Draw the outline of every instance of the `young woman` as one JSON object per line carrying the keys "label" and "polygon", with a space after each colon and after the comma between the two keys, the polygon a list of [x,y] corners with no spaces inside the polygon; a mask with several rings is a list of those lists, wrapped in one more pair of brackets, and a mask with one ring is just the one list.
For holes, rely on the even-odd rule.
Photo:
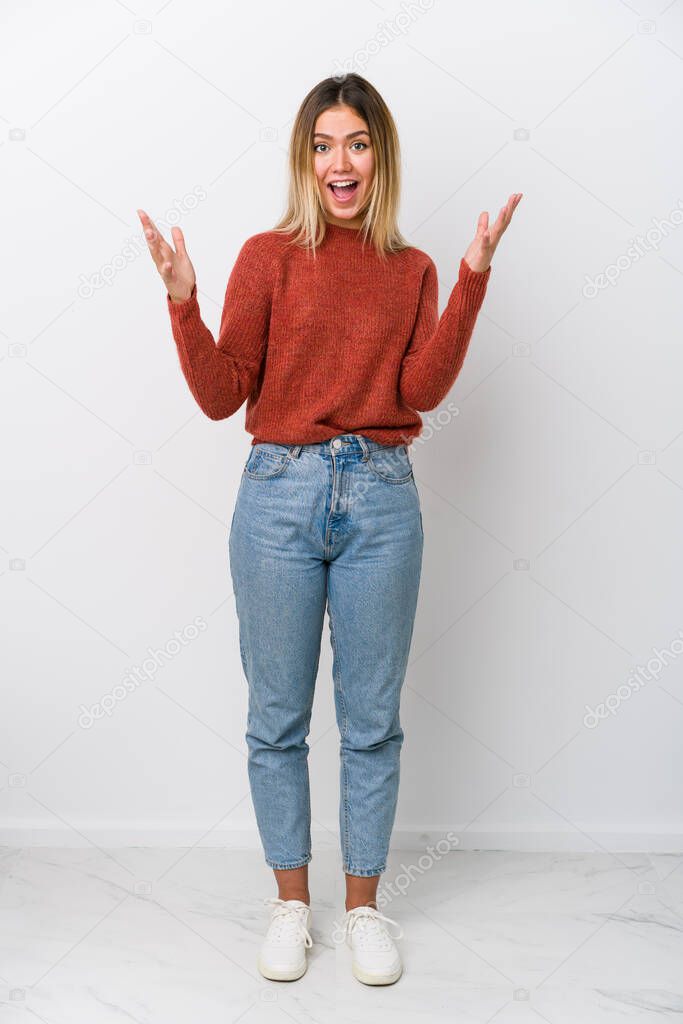
{"label": "young woman", "polygon": [[444,312],[439,319],[437,270],[430,257],[404,240],[397,227],[400,186],[400,149],[394,120],[378,91],[361,76],[325,79],[308,93],[298,112],[291,137],[289,201],[286,213],[274,229],[253,235],[243,243],[228,281],[217,344],[200,317],[194,273],[180,228],[171,229],[175,249],[166,243],[144,211],[138,211],[153,259],[167,289],[168,310],[181,368],[197,404],[210,419],[228,418],[246,402],[246,430],[254,436],[243,470],[229,535],[229,558],[239,624],[240,652],[249,690],[247,733],[249,782],[266,863],[274,870],[278,892],[257,965],[266,978],[291,981],[305,973],[311,921],[307,866],[311,859],[308,736],[325,609],[329,616],[336,715],[341,737],[339,822],[346,897],[343,934],[352,950],[353,975],[366,984],[389,984],[401,976],[401,958],[376,900],[379,877],[385,869],[397,801],[402,733],[399,705],[413,630],[423,551],[422,515],[408,447],[423,425],[419,412],[435,408],[445,398],[460,370],[486,289],[493,253],[522,195],[512,195],[491,228],[483,212]]}

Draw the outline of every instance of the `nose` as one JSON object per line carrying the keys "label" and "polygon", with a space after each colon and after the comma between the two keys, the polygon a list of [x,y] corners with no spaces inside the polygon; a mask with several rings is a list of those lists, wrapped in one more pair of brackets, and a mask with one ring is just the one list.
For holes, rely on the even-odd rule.
{"label": "nose", "polygon": [[335,173],[342,171],[349,171],[353,165],[343,149],[340,154],[338,154],[334,161]]}

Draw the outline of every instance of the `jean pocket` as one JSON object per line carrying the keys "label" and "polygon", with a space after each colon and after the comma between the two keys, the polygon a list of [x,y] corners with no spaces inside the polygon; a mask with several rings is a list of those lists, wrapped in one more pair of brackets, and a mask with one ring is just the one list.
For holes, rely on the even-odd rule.
{"label": "jean pocket", "polygon": [[370,449],[368,453],[367,466],[380,479],[387,483],[398,484],[410,482],[413,478],[413,471],[406,444],[405,445],[387,446],[381,449]]}
{"label": "jean pocket", "polygon": [[252,479],[265,480],[279,476],[284,472],[291,461],[288,447],[267,443],[253,445],[243,469],[243,474]]}

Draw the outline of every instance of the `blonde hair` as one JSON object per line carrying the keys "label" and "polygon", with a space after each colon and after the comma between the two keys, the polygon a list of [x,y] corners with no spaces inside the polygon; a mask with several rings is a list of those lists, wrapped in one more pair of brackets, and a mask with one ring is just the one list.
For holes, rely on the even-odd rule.
{"label": "blonde hair", "polygon": [[400,147],[396,125],[388,108],[378,91],[366,80],[356,73],[324,79],[306,95],[297,113],[292,130],[289,151],[289,178],[287,210],[272,230],[280,232],[294,232],[292,243],[310,247],[314,255],[325,236],[326,223],[325,212],[314,167],[313,137],[318,116],[326,110],[344,105],[349,106],[366,122],[374,153],[374,173],[364,210],[364,219],[360,229],[364,243],[368,239],[383,259],[387,252],[403,251],[411,244],[401,235],[397,224],[401,179]]}

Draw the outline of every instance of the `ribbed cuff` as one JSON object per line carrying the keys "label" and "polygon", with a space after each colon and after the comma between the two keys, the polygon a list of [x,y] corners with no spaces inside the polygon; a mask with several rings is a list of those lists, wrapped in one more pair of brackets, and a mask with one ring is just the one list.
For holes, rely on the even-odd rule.
{"label": "ribbed cuff", "polygon": [[492,264],[484,271],[473,271],[463,256],[460,263],[458,281],[462,294],[462,303],[465,309],[478,310],[483,300],[492,267]]}
{"label": "ribbed cuff", "polygon": [[197,288],[195,283],[190,297],[186,300],[182,302],[174,302],[167,291],[167,305],[172,320],[181,323],[193,316],[199,310],[197,296]]}

